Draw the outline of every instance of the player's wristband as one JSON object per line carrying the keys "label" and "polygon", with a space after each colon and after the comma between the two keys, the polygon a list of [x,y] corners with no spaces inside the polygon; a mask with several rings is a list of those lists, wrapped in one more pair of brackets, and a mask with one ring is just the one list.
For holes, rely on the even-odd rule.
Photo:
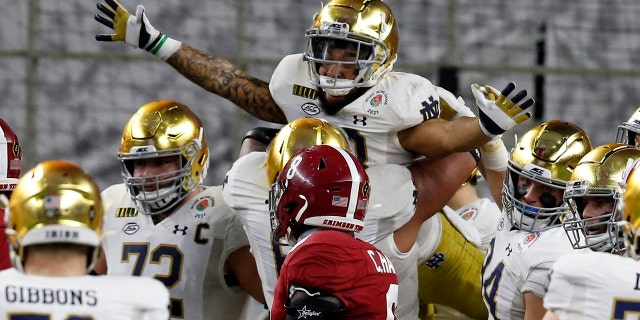
{"label": "player's wristband", "polygon": [[160,33],[155,42],[150,45],[146,50],[157,56],[165,61],[179,49],[181,45],[181,42],[171,38],[163,33]]}
{"label": "player's wristband", "polygon": [[482,159],[485,169],[493,171],[502,171],[506,170],[509,157],[507,150],[502,140],[503,139],[496,139],[492,140],[481,147]]}

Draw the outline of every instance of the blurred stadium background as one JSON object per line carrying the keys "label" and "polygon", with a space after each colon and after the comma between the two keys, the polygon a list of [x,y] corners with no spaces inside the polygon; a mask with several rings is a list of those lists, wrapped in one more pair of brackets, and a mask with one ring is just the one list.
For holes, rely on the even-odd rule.
{"label": "blurred stadium background", "polygon": [[[536,1],[512,0],[387,0],[399,23],[401,39],[396,70],[418,73],[462,96],[469,105],[476,105],[468,87],[472,83],[489,84],[500,89],[509,81],[514,81],[538,100],[535,116],[514,132],[522,132],[542,121],[564,119],[578,124],[589,133],[595,145],[613,141],[618,124],[627,119],[640,103],[640,2],[633,0],[540,0]],[[45,159],[61,158],[77,162],[95,176],[102,188],[120,181],[120,168],[116,157],[122,128],[134,111],[149,100],[173,99],[191,106],[204,120],[212,155],[208,184],[220,184],[238,152],[242,136],[254,126],[274,126],[254,119],[227,101],[207,92],[186,80],[165,63],[143,51],[134,49],[122,43],[100,43],[94,40],[94,34],[111,32],[93,20],[97,0],[36,0],[20,1],[0,0],[0,116],[10,123],[21,139],[24,150],[24,170]],[[156,28],[178,40],[231,60],[241,68],[267,81],[277,62],[288,53],[299,52],[305,48],[304,32],[321,6],[320,0],[155,0],[120,0],[133,13],[138,3],[145,5],[148,18]],[[503,138],[508,147],[513,146],[513,135]]]}

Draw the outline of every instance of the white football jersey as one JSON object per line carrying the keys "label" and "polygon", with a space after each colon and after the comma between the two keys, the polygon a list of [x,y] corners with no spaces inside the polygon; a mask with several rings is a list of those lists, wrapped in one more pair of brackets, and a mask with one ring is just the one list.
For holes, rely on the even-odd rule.
{"label": "white football jersey", "polygon": [[[368,211],[365,218],[363,231],[355,236],[378,247],[392,260],[399,278],[408,280],[400,282],[401,291],[407,295],[407,299],[415,301],[405,303],[400,298],[397,314],[415,314],[416,316],[407,319],[417,318],[417,306],[416,293],[409,297],[408,292],[417,292],[417,283],[416,258],[412,256],[413,252],[402,254],[396,250],[393,240],[393,232],[409,220],[415,210],[414,200],[415,190],[409,170],[405,166],[395,165],[382,165],[366,168],[370,179],[371,191]],[[234,210],[245,227],[262,281],[267,306],[271,306],[279,269],[291,247],[273,242],[269,213],[268,196],[270,188],[264,165],[266,158],[266,152],[252,152],[237,159],[226,175],[223,193],[225,202]],[[412,267],[404,267],[405,264]]]}
{"label": "white football jersey", "polygon": [[124,184],[120,184],[109,187],[101,193],[105,207],[103,233],[104,237],[103,242],[109,275],[135,275],[155,278],[163,282],[170,291],[172,319],[180,319],[201,320],[205,314],[207,318],[238,320],[248,296],[238,285],[229,285],[225,279],[224,264],[229,254],[244,246],[250,245],[240,222],[223,200],[221,186],[207,187],[179,207],[172,214],[156,225],[152,221],[151,216],[139,213],[131,199]]}
{"label": "white football jersey", "polygon": [[14,319],[82,320],[86,319],[99,320],[148,320],[169,319],[169,293],[162,283],[154,279],[128,276],[93,276],[63,277],[47,277],[35,275],[28,275],[11,268],[0,272],[0,318],[9,320]]}
{"label": "white football jersey", "polygon": [[[414,126],[424,121],[439,117],[441,112],[440,99],[440,92],[445,90],[434,85],[426,78],[413,74],[398,72],[389,72],[375,85],[358,98],[333,115],[327,114],[320,106],[317,89],[310,84],[307,63],[303,59],[302,54],[294,54],[286,57],[281,61],[272,75],[270,89],[272,96],[284,113],[288,121],[307,117],[322,118],[344,129],[355,146],[355,152],[361,162],[369,166],[388,163],[399,164],[407,164],[416,158],[415,154],[406,151],[398,141],[397,132]],[[452,99],[451,103],[456,103],[460,113],[473,114],[462,102]]]}
{"label": "white football jersey", "polygon": [[606,319],[638,319],[640,315],[640,262],[630,258],[601,252],[586,252],[566,255],[558,259],[553,267],[551,277],[544,300],[544,307],[549,310],[553,310],[559,319],[591,319],[595,320]]}
{"label": "white football jersey", "polygon": [[489,249],[483,265],[482,286],[484,300],[490,315],[489,319],[523,319],[525,308],[523,293],[531,292],[540,297],[544,297],[546,285],[552,265],[561,256],[569,253],[576,252],[572,247],[566,234],[561,225],[557,227],[540,232],[530,232],[512,229],[509,219],[503,211],[498,224],[496,236]]}

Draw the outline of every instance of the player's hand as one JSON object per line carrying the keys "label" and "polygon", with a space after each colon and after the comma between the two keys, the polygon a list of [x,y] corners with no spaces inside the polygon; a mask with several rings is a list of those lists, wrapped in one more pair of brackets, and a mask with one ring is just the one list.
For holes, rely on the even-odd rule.
{"label": "player's hand", "polygon": [[482,131],[489,137],[496,137],[511,129],[516,125],[530,118],[532,113],[527,110],[534,105],[534,100],[531,98],[526,99],[527,95],[527,90],[522,90],[511,96],[515,88],[515,84],[511,81],[501,92],[490,86],[481,86],[476,84],[472,84],[471,88],[479,109],[479,121]]}
{"label": "player's hand", "polygon": [[149,22],[144,12],[144,6],[138,5],[136,11],[135,16],[130,14],[126,9],[115,0],[104,0],[104,3],[97,3],[97,7],[100,12],[95,15],[95,20],[104,25],[114,30],[115,34],[100,34],[96,35],[96,41],[123,41],[132,46],[144,49],[150,51],[157,46],[157,43],[162,39],[163,34],[154,28]]}

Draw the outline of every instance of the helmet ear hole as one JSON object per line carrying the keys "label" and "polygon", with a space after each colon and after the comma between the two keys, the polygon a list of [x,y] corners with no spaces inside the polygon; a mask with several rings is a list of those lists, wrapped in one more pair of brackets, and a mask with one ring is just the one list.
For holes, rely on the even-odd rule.
{"label": "helmet ear hole", "polygon": [[283,208],[287,214],[291,214],[295,209],[297,206],[298,205],[294,202],[291,202],[284,205]]}
{"label": "helmet ear hole", "polygon": [[327,165],[324,158],[322,158],[319,163],[318,170],[322,170],[327,168]]}

